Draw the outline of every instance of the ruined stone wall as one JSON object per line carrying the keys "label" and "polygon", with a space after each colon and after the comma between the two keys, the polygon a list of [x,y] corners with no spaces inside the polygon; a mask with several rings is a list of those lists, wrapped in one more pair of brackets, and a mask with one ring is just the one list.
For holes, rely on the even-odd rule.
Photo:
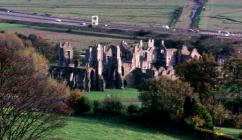
{"label": "ruined stone wall", "polygon": [[173,66],[179,63],[193,59],[197,59],[202,56],[194,49],[190,52],[187,47],[183,46],[181,49],[167,48],[164,41],[162,41],[161,46],[154,46],[155,43],[153,39],[147,41],[147,47],[141,40],[139,43],[133,44],[131,47],[123,40],[119,46],[105,46],[98,44],[94,46],[90,46],[86,51],[85,60],[85,65],[81,66],[76,65],[74,68],[73,55],[73,49],[69,43],[61,43],[59,49],[59,61],[58,66],[54,66],[50,68],[50,74],[53,78],[64,81],[72,88],[78,88],[82,90],[88,91],[97,90],[102,91],[108,88],[117,88],[132,87],[140,85],[142,81],[148,78],[155,78],[162,75],[174,79],[176,78],[175,73]]}
{"label": "ruined stone wall", "polygon": [[73,62],[73,60],[74,52],[72,47],[70,43],[68,42],[64,42],[66,43],[60,43],[60,46],[58,51],[59,55],[59,65],[62,66],[72,66]]}

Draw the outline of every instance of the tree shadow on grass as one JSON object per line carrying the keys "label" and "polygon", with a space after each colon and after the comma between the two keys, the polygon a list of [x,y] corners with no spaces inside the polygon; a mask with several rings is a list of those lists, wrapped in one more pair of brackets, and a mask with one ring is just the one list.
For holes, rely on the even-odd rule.
{"label": "tree shadow on grass", "polygon": [[156,135],[159,134],[169,137],[171,137],[175,139],[186,140],[199,139],[191,135],[185,133],[181,133],[175,130],[174,131],[169,129],[170,128],[164,128],[164,130],[151,128],[146,127],[141,124],[140,125],[132,122],[129,122],[118,117],[102,116],[98,116],[84,115],[86,116],[78,117],[72,117],[71,120],[73,121],[77,121],[78,124],[78,121],[85,121],[85,123],[96,125],[103,125],[111,129],[115,127],[115,128],[120,129],[124,129],[136,132],[138,132],[146,134],[148,133]]}

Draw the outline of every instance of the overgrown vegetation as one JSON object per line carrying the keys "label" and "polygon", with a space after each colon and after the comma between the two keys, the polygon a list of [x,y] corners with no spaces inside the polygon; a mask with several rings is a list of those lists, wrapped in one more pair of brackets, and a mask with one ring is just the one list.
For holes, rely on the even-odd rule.
{"label": "overgrown vegetation", "polygon": [[51,131],[64,125],[63,117],[56,113],[64,114],[69,112],[68,106],[63,102],[68,93],[68,90],[64,84],[59,83],[48,76],[48,61],[41,55],[35,51],[35,49],[27,45],[25,41],[22,40],[14,34],[0,34],[0,139],[8,139],[12,140],[25,139],[39,139],[43,138]]}
{"label": "overgrown vegetation", "polygon": [[41,37],[34,34],[30,34],[27,36],[26,36],[22,34],[17,34],[18,36],[19,37],[25,41],[25,44],[26,46],[35,48],[37,52],[44,56],[44,57],[48,59],[48,62],[52,63],[56,63],[56,60],[58,60],[58,45],[56,44],[51,43],[47,41]]}
{"label": "overgrown vegetation", "polygon": [[194,99],[188,96],[185,101],[184,106],[184,118],[185,124],[186,124],[190,127],[194,129],[197,128],[203,128],[213,130],[213,122],[212,117],[209,112],[206,108],[206,107],[202,105],[202,104],[198,102]]}

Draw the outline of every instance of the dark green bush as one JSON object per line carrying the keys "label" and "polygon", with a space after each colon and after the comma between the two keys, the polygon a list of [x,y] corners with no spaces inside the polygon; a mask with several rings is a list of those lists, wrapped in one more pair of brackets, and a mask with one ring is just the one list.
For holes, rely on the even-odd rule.
{"label": "dark green bush", "polygon": [[208,111],[202,104],[198,103],[197,103],[194,108],[193,111],[194,115],[197,115],[204,119],[205,123],[204,127],[203,125],[204,128],[213,129],[213,122],[212,117]]}
{"label": "dark green bush", "polygon": [[[236,98],[232,100],[225,101],[225,107],[230,110],[235,114],[237,114],[242,113],[242,98],[238,98],[240,97]],[[239,88],[235,86],[234,88]]]}
{"label": "dark green bush", "polygon": [[74,100],[73,99],[71,103],[70,103],[72,108],[73,108],[74,111],[76,115],[78,115],[82,114],[86,112],[89,112],[92,108],[92,103],[87,97],[83,96],[81,97]]}
{"label": "dark green bush", "polygon": [[127,109],[127,112],[131,115],[138,114],[140,110],[140,107],[137,105],[129,105]]}
{"label": "dark green bush", "polygon": [[[187,97],[184,106],[184,117],[185,123],[189,126],[194,128],[199,127],[208,129],[213,130],[213,122],[212,117],[208,110],[207,110],[205,106],[204,106],[200,103],[195,100],[196,99],[191,99]],[[188,105],[191,105],[191,107],[188,107]]]}
{"label": "dark green bush", "polygon": [[115,98],[108,98],[106,99],[102,102],[100,109],[99,107],[98,110],[98,111],[103,114],[108,115],[119,115],[123,114],[125,110],[125,106],[121,103],[119,99]]}
{"label": "dark green bush", "polygon": [[191,96],[187,96],[185,99],[183,108],[184,112],[183,111],[184,115],[184,118],[186,118],[192,115],[192,106],[193,98]]}
{"label": "dark green bush", "polygon": [[242,138],[242,132],[240,132],[239,137],[241,140]]}
{"label": "dark green bush", "polygon": [[100,101],[96,100],[93,102],[93,112],[96,113],[100,113],[102,109],[102,103]]}

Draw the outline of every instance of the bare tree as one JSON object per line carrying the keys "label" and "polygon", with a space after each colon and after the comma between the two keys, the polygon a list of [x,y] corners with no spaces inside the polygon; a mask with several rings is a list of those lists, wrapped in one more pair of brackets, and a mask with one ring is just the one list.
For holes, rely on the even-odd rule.
{"label": "bare tree", "polygon": [[[63,126],[63,117],[54,113],[55,109],[55,103],[63,99],[63,95],[66,91],[66,88],[62,85],[52,81],[48,76],[48,71],[47,61],[40,55],[36,53],[34,49],[26,48],[19,49],[14,38],[6,37],[10,40],[7,41],[0,36],[0,140],[6,139],[11,140],[18,140],[23,139],[30,140],[39,139],[45,137],[52,130],[59,127]],[[11,44],[16,45],[17,46],[11,47]],[[11,43],[9,47],[8,41],[12,43]]]}

